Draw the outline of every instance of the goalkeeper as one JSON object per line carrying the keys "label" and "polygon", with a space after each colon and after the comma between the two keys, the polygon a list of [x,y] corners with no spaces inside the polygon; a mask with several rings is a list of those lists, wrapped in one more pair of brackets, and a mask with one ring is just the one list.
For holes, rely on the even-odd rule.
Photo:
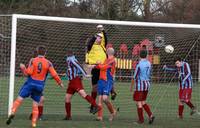
{"label": "goalkeeper", "polygon": [[[87,46],[86,63],[90,65],[95,65],[97,61],[98,63],[99,61],[103,63],[106,59],[107,58],[106,54],[107,36],[103,26],[102,25],[98,25],[97,28],[97,30],[99,33],[92,37],[89,41]],[[100,71],[99,69],[93,68],[91,72],[92,78],[92,90],[91,94],[92,98],[96,100],[97,94],[97,83],[99,79]],[[111,91],[111,99],[114,100],[116,96],[116,92],[114,90],[114,86]],[[90,112],[92,112],[93,106],[90,107]]]}

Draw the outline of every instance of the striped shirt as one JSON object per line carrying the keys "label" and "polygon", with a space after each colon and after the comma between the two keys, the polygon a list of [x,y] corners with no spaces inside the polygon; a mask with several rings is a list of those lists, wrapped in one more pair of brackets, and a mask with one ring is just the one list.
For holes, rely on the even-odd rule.
{"label": "striped shirt", "polygon": [[134,77],[135,83],[134,90],[137,91],[148,91],[150,87],[150,80],[151,70],[151,66],[150,62],[146,59],[141,59],[138,64],[137,63],[136,69],[134,73]]}
{"label": "striped shirt", "polygon": [[80,75],[80,73],[84,75],[85,76],[86,76],[86,72],[82,67],[78,61],[75,57],[74,55],[72,56],[70,56],[66,58],[67,69],[66,73],[70,81],[71,80],[75,78]]}
{"label": "striped shirt", "polygon": [[166,67],[165,70],[170,71],[174,71],[178,73],[179,83],[179,89],[183,89],[192,88],[193,85],[191,72],[189,64],[186,62],[182,61],[181,63],[181,67],[179,68],[170,68]]}

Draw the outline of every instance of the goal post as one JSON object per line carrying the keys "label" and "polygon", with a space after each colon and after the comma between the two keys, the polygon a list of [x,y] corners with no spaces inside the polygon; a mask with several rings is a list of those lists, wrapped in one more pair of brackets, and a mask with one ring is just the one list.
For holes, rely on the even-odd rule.
{"label": "goal post", "polygon": [[[34,47],[41,43],[47,45],[50,49],[48,53],[51,55],[57,55],[54,57],[48,56],[53,62],[58,70],[59,74],[66,70],[65,69],[62,58],[65,56],[65,51],[68,47],[76,51],[75,52],[83,64],[84,60],[84,49],[86,44],[86,37],[88,38],[95,33],[95,26],[99,24],[103,24],[108,34],[108,40],[113,44],[116,51],[116,57],[118,57],[120,63],[126,64],[125,60],[130,61],[132,65],[136,58],[129,56],[133,56],[132,51],[133,45],[137,44],[141,42],[146,44],[147,39],[154,44],[155,35],[161,33],[161,35],[166,35],[165,39],[166,43],[175,46],[175,53],[171,54],[164,53],[162,47],[156,55],[162,56],[156,58],[161,58],[161,64],[157,64],[153,65],[153,69],[155,73],[153,71],[153,76],[155,80],[155,84],[158,80],[158,84],[163,83],[168,83],[167,78],[172,79],[171,75],[163,74],[161,67],[164,64],[172,64],[173,58],[175,56],[181,55],[182,58],[186,57],[187,52],[191,52],[187,54],[192,58],[187,58],[191,63],[192,69],[195,73],[194,78],[198,78],[199,64],[198,66],[199,55],[199,51],[197,46],[199,42],[200,34],[200,25],[188,24],[163,23],[145,22],[118,21],[108,20],[85,19],[43,16],[29,15],[13,14],[12,17],[11,46],[10,67],[9,90],[8,115],[11,113],[11,108],[14,97],[16,92],[14,91],[16,82],[15,81],[16,74],[21,76],[18,70],[16,73],[16,69],[20,60],[25,63],[28,62],[28,58],[30,59],[31,55],[30,51],[34,49]],[[131,69],[122,69],[118,68],[117,71],[116,77],[131,77]],[[124,53],[119,53],[119,48],[122,43],[126,43],[129,51],[128,55],[125,54],[125,59],[119,57]],[[152,92],[158,97],[158,92],[154,91]],[[21,28],[18,32],[18,25]],[[17,46],[17,43],[21,43],[21,45]],[[80,44],[81,42],[85,43],[84,45]],[[119,76],[118,70],[122,76]],[[24,53],[20,52],[25,49]],[[189,44],[184,44],[189,41]],[[121,71],[125,72],[124,75]],[[18,57],[17,54],[21,54]],[[56,60],[59,58],[61,60]]]}

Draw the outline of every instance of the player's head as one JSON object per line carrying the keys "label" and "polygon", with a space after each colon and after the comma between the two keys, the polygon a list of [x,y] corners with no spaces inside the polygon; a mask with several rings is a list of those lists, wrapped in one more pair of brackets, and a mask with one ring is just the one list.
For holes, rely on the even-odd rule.
{"label": "player's head", "polygon": [[97,43],[101,43],[103,36],[103,34],[102,33],[98,33],[96,36],[96,41]]}
{"label": "player's head", "polygon": [[147,50],[141,50],[140,53],[140,57],[141,59],[145,59],[147,56]]}
{"label": "player's head", "polygon": [[72,50],[70,49],[68,49],[66,53],[67,56],[72,56],[74,54]]}
{"label": "player's head", "polygon": [[103,25],[97,25],[96,28],[98,32],[102,32],[104,29]]}
{"label": "player's head", "polygon": [[177,67],[181,67],[181,65],[182,59],[179,57],[178,57],[174,59],[174,62]]}
{"label": "player's head", "polygon": [[106,52],[108,56],[113,56],[115,52],[113,48],[112,49],[111,47],[107,49]]}
{"label": "player's head", "polygon": [[44,56],[46,54],[46,50],[45,46],[41,46],[43,45],[39,46],[36,48],[36,50],[38,55],[40,55]]}

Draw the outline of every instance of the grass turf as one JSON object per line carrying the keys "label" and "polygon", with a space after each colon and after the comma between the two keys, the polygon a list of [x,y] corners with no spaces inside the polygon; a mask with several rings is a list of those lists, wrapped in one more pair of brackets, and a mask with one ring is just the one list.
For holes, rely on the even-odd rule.
{"label": "grass turf", "polygon": [[[56,86],[55,82],[52,80],[47,80],[46,86],[44,94],[45,98],[44,113],[44,117],[46,120],[42,121],[38,121],[38,128],[62,128],[66,127],[73,128],[134,128],[190,128],[196,128],[200,127],[200,116],[196,114],[192,116],[189,116],[190,110],[186,105],[184,111],[184,120],[177,119],[177,109],[178,107],[177,102],[178,90],[176,84],[159,84],[153,83],[148,97],[147,101],[151,106],[153,112],[155,116],[155,122],[151,125],[148,124],[148,119],[145,112],[145,123],[141,125],[138,125],[134,123],[137,119],[136,106],[132,99],[132,94],[129,90],[129,83],[119,83],[121,82],[114,83],[118,94],[116,100],[112,103],[117,107],[119,107],[119,111],[116,118],[113,122],[109,122],[108,119],[109,113],[105,108],[104,117],[104,121],[102,122],[95,121],[95,115],[90,114],[88,109],[89,105],[86,101],[76,94],[72,97],[72,121],[68,121],[62,120],[65,115],[64,103],[65,93],[65,89],[62,89]],[[0,91],[0,128],[26,128],[31,126],[31,121],[27,119],[31,111],[31,102],[30,98],[26,99],[18,111],[14,120],[11,125],[7,126],[5,123],[7,115],[8,95],[8,79],[4,78],[1,78]],[[194,86],[192,99],[197,108],[200,104],[200,99],[199,101],[200,93],[200,88],[198,84]],[[24,82],[24,78],[16,78],[15,91],[15,98],[17,95],[17,93],[20,87]],[[90,93],[91,87],[89,81],[85,80],[84,83],[86,92]],[[66,86],[67,82],[68,81],[64,81]]]}

